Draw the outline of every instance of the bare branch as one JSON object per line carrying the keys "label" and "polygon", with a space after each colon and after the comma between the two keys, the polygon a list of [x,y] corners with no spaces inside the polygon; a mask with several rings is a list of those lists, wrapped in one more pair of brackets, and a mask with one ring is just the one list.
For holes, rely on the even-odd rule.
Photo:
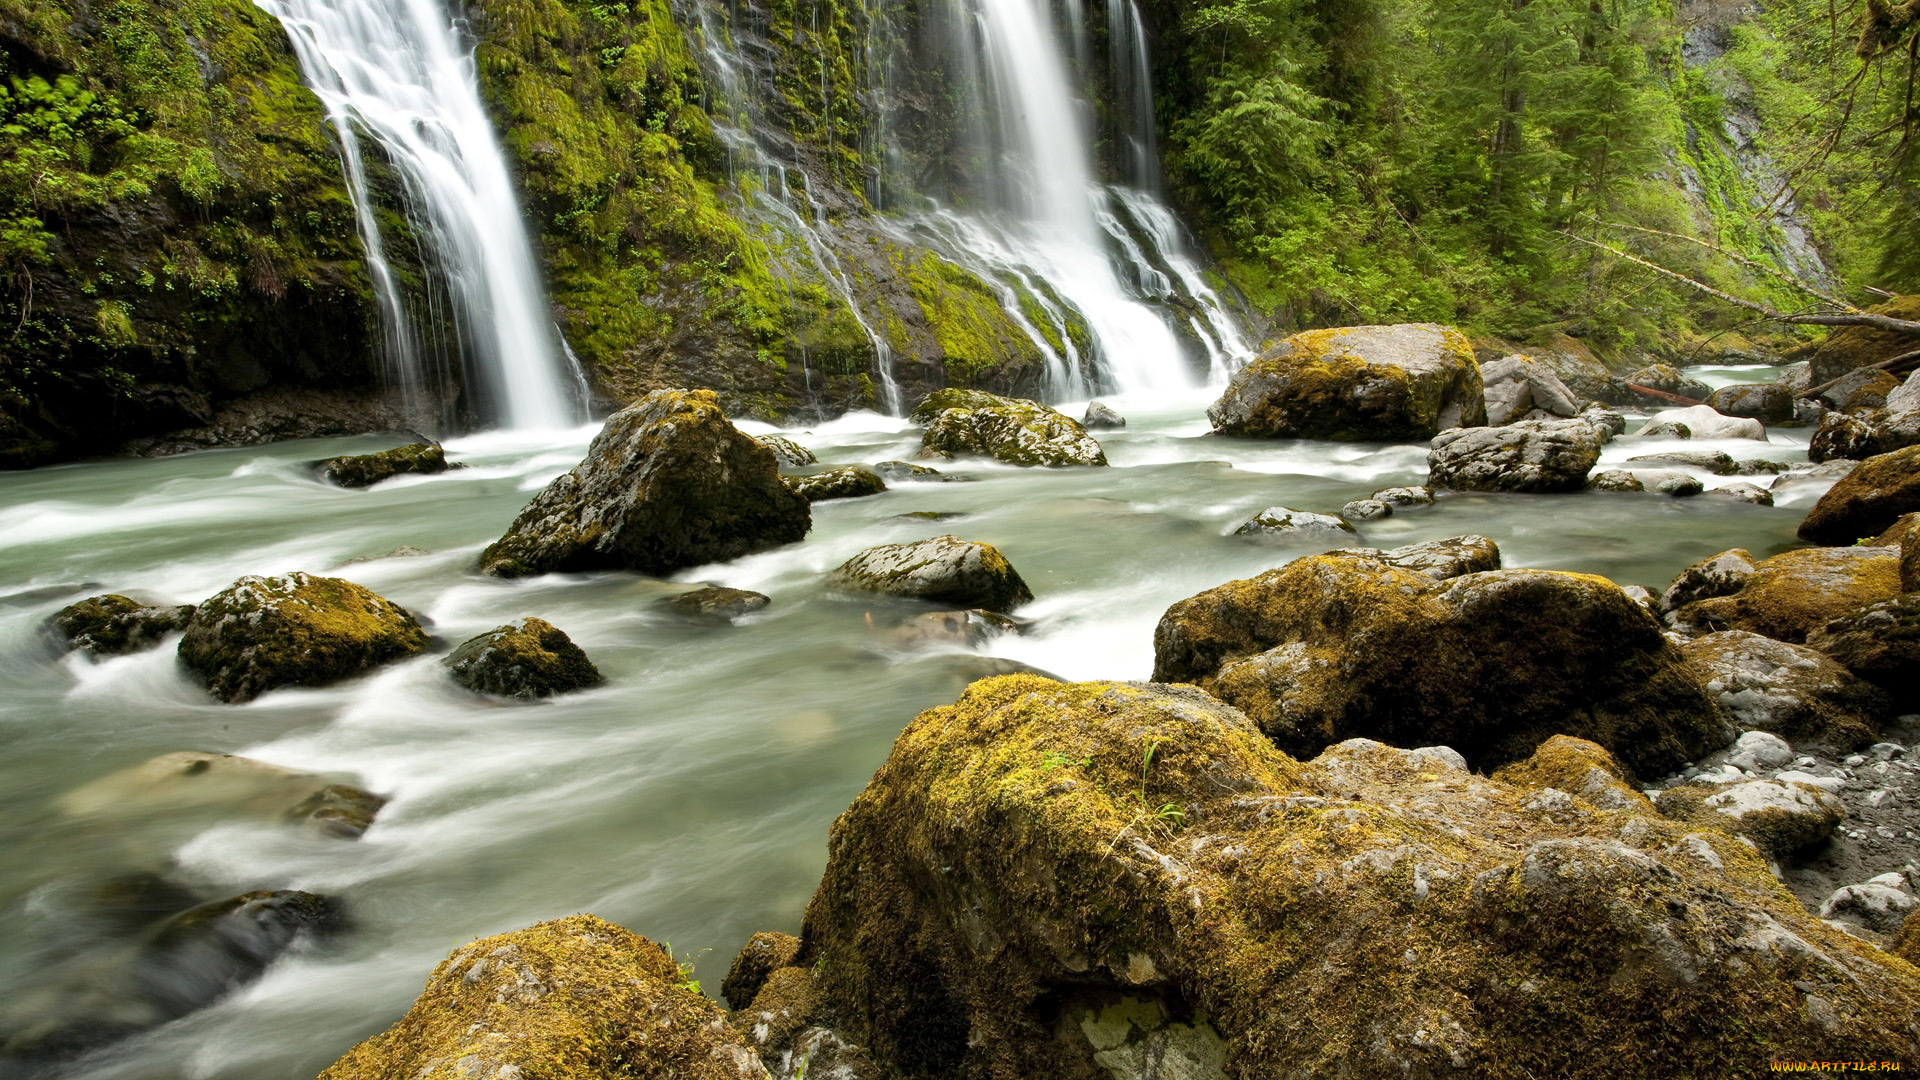
{"label": "bare branch", "polygon": [[1851,312],[1859,310],[1842,299],[1831,296],[1776,268],[1699,238],[1630,224],[1601,220],[1596,223],[1609,227],[1636,231],[1691,243],[1704,248],[1731,260],[1764,273],[1798,290],[1830,304]]}

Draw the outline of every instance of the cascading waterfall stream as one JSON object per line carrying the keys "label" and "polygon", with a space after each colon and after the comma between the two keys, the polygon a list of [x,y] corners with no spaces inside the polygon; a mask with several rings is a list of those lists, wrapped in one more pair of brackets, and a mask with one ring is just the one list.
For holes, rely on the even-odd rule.
{"label": "cascading waterfall stream", "polygon": [[411,224],[424,241],[426,260],[448,298],[454,340],[467,359],[467,392],[480,422],[513,428],[552,428],[572,425],[584,418],[584,384],[546,310],[543,285],[508,168],[477,87],[471,56],[439,0],[257,0],[285,26],[305,76],[336,128],[362,239],[387,329],[389,366],[394,380],[415,400],[436,382],[442,362],[417,341],[380,234],[360,137],[373,139],[402,181]]}

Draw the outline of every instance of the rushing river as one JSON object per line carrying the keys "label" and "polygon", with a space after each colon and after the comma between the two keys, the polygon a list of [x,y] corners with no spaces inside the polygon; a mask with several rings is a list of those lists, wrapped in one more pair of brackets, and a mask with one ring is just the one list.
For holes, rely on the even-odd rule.
{"label": "rushing river", "polygon": [[[0,839],[0,1002],[32,994],[66,952],[92,944],[72,916],[75,898],[104,880],[136,870],[161,871],[210,898],[258,888],[301,888],[342,898],[352,915],[349,931],[285,955],[260,979],[204,1010],[76,1062],[65,1075],[92,1078],[304,1079],[398,1017],[447,950],[470,938],[588,910],[663,942],[692,962],[710,993],[751,931],[795,930],[826,859],[825,834],[916,711],[952,700],[969,680],[1022,663],[1070,679],[1146,677],[1154,622],[1171,602],[1313,550],[1229,535],[1237,525],[1270,504],[1329,513],[1382,487],[1423,482],[1425,447],[1207,439],[1206,391],[1179,398],[1111,399],[1130,426],[1100,434],[1114,468],[1028,471],[975,461],[942,467],[974,483],[901,483],[877,497],[816,504],[812,535],[798,545],[657,580],[625,574],[556,575],[516,582],[473,574],[474,557],[545,483],[578,461],[595,430],[464,437],[446,445],[465,469],[351,491],[325,485],[307,467],[316,458],[388,448],[391,437],[320,440],[141,461],[99,461],[0,476]],[[277,691],[245,706],[217,704],[176,668],[172,647],[99,662],[54,650],[44,620],[66,603],[108,590],[171,603],[195,603],[244,574],[298,570],[348,576],[423,616],[442,648],[339,687]],[[1765,555],[1784,549],[1822,485],[1800,485],[1771,509],[1720,499],[1596,493],[1558,496],[1458,495],[1360,527],[1365,544],[1382,547],[1477,531],[1496,538],[1509,565],[1581,570],[1658,588],[1689,562],[1734,545]],[[827,595],[822,575],[863,547],[948,532],[997,544],[1032,586],[1028,631],[978,649],[911,647],[891,632],[910,605]],[[125,801],[76,812],[60,795],[159,754],[184,748],[229,752],[344,777],[392,799],[358,841]],[[526,614],[550,619],[586,649],[609,679],[605,687],[537,705],[483,700],[450,684],[438,657],[462,639]],[[911,458],[919,433],[897,419],[862,413],[791,435],[830,465]],[[736,625],[691,623],[655,605],[697,581],[767,592],[774,604]],[[1665,447],[1721,448],[1738,457],[1804,462],[1807,431],[1774,429],[1770,442],[1611,443],[1602,466]],[[1714,383],[1771,377],[1770,369],[1695,369]],[[900,518],[913,510],[961,514],[946,523]],[[381,558],[403,545],[429,554]]]}

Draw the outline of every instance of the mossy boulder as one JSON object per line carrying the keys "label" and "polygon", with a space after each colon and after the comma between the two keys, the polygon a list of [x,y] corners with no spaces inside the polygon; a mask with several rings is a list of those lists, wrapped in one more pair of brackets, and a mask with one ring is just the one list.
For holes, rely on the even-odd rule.
{"label": "mossy boulder", "polygon": [[445,661],[455,682],[475,692],[529,700],[597,686],[606,681],[589,658],[565,633],[543,619],[527,617],[469,639],[456,648]]}
{"label": "mossy boulder", "polygon": [[662,606],[686,615],[731,620],[764,608],[771,603],[771,598],[762,593],[719,586],[709,586],[664,598],[659,602]]}
{"label": "mossy boulder", "polygon": [[1104,451],[1079,423],[1040,402],[999,396],[976,390],[947,389],[934,392],[914,409],[910,419],[927,427],[922,442],[922,453],[934,456],[984,455],[1020,466],[1106,466]]}
{"label": "mossy boulder", "polygon": [[1421,542],[1391,549],[1353,548],[1327,553],[1376,560],[1398,568],[1422,574],[1435,580],[1442,580],[1472,573],[1500,569],[1501,555],[1497,544],[1491,538],[1478,535],[1466,535],[1437,540]]}
{"label": "mossy boulder", "polygon": [[129,654],[157,646],[166,635],[186,628],[194,610],[192,606],[149,606],[120,594],[105,594],[85,599],[63,609],[52,617],[52,626],[67,648],[99,656]]}
{"label": "mossy boulder", "polygon": [[1729,384],[1712,391],[1705,399],[1707,405],[1720,413],[1728,416],[1753,419],[1768,424],[1791,422],[1794,417],[1794,393],[1777,383]]}
{"label": "mossy boulder", "polygon": [[254,979],[300,937],[330,931],[340,925],[340,908],[329,898],[300,890],[251,892],[197,906],[144,928],[132,942],[90,950],[39,976],[36,986],[0,1005],[0,1062],[11,1058],[37,1064],[64,1058],[179,1018],[208,1005]]}
{"label": "mossy boulder", "polygon": [[67,817],[97,819],[179,816],[209,811],[222,815],[297,824],[334,837],[355,838],[365,832],[387,800],[344,782],[344,778],[300,771],[245,757],[200,751],[180,751],[164,754],[100,778],[62,795],[54,804],[57,811]]}
{"label": "mossy boulder", "polygon": [[1836,410],[1845,413],[1856,413],[1885,408],[1889,394],[1899,389],[1902,380],[1888,372],[1868,369],[1860,369],[1849,373],[1819,394],[1818,398]]}
{"label": "mossy boulder", "polygon": [[1812,744],[1828,750],[1848,750],[1867,744],[1891,714],[1892,702],[1883,692],[1817,650],[1744,631],[1732,630],[1706,634],[1682,644],[1682,651],[1705,692],[1716,699],[1736,726],[1745,731],[1757,730],[1776,734],[1797,745]]}
{"label": "mossy boulder", "polygon": [[1809,548],[1789,551],[1757,563],[1746,583],[1726,605],[1726,628],[1748,630],[1787,642],[1799,643],[1833,619],[1862,606],[1895,596],[1900,591],[1898,549],[1871,547]]}
{"label": "mossy boulder", "polygon": [[220,699],[238,704],[281,686],[323,686],[361,674],[373,667],[420,652],[427,645],[427,636],[410,613],[359,585],[345,580],[296,572],[272,577],[248,576],[196,607],[177,652],[183,665]]}
{"label": "mossy boulder", "polygon": [[1208,408],[1208,416],[1219,434],[1259,438],[1311,438],[1350,441],[1409,441],[1429,439],[1445,428],[1486,423],[1481,374],[1469,341],[1455,329],[1438,324],[1420,323],[1311,330],[1289,337],[1235,373],[1223,395]]}
{"label": "mossy boulder", "polygon": [[805,918],[799,964],[816,972],[817,1009],[878,1062],[880,1075],[908,1077],[1235,1077],[1471,1076],[1505,1078],[1758,1074],[1769,1056],[1837,1042],[1863,1058],[1910,1059],[1920,1052],[1920,982],[1904,963],[1813,918],[1742,842],[1635,809],[1604,809],[1572,794],[1477,777],[1436,754],[1353,740],[1303,764],[1276,749],[1235,710],[1189,688],[1006,677],[975,682],[955,704],[924,712],[902,731],[887,761],[832,829],[827,870]]}
{"label": "mossy boulder", "polygon": [[1809,512],[1797,531],[1802,539],[1815,543],[1838,545],[1852,544],[1859,539],[1878,535],[1900,517],[1920,509],[1920,444],[1866,459],[1832,486]]}
{"label": "mossy boulder", "polygon": [[336,457],[319,461],[315,467],[325,479],[338,486],[350,488],[363,488],[400,475],[428,475],[446,472],[449,467],[443,448],[438,444],[416,443],[372,454]]}
{"label": "mossy boulder", "polygon": [[1729,596],[1740,591],[1750,579],[1755,569],[1755,561],[1751,552],[1744,549],[1731,549],[1700,560],[1680,572],[1659,597],[1658,609],[1669,616],[1668,623],[1682,630],[1689,620],[1676,614],[1696,602]]}
{"label": "mossy boulder", "polygon": [[1888,946],[1888,951],[1893,955],[1905,960],[1920,969],[1920,910],[1908,915],[1898,933]]}
{"label": "mossy boulder", "polygon": [[816,455],[790,438],[776,435],[764,435],[755,437],[757,442],[771,450],[781,465],[793,467],[803,467],[817,463]]}
{"label": "mossy boulder", "polygon": [[1006,612],[1033,599],[1030,589],[1006,558],[992,545],[947,535],[914,542],[876,546],[862,551],[829,574],[828,588],[858,593],[876,593]]}
{"label": "mossy boulder", "polygon": [[[1887,530],[1900,552],[1900,588],[1902,592],[1920,591],[1920,514],[1908,514]],[[1885,543],[1884,539],[1875,542]]]}
{"label": "mossy boulder", "polygon": [[1557,734],[1546,741],[1528,758],[1501,767],[1492,774],[1493,779],[1522,788],[1553,789],[1570,794],[1603,809],[1649,812],[1654,806],[1645,794],[1632,786],[1631,778],[1606,749],[1588,740]]}
{"label": "mossy boulder", "polygon": [[679,1080],[768,1080],[758,1056],[726,1022],[724,1012],[690,985],[671,956],[657,944],[591,915],[576,915],[461,945],[435,969],[422,993],[396,1025],[356,1046],[321,1075],[321,1080],[520,1078],[527,1080],[599,1080],[610,1077],[675,1078]]}
{"label": "mossy boulder", "polygon": [[1828,656],[1857,675],[1879,685],[1893,696],[1896,711],[1902,714],[1920,711],[1920,593],[1908,592],[1839,614],[1809,635],[1806,644]]}
{"label": "mossy boulder", "polygon": [[1602,441],[1593,426],[1580,419],[1522,421],[1501,427],[1465,427],[1446,431],[1433,438],[1427,460],[1430,486],[1466,490],[1542,493],[1580,491],[1600,455]]}
{"label": "mossy boulder", "polygon": [[1862,460],[1920,444],[1920,409],[1910,408],[1899,411],[1871,409],[1855,414],[1830,412],[1821,417],[1812,436],[1808,451],[1809,459],[1815,462],[1842,460]]}
{"label": "mossy boulder", "polygon": [[733,960],[721,985],[721,992],[725,999],[736,1008],[746,1008],[760,992],[768,977],[777,970],[791,966],[800,948],[800,940],[789,933],[759,932],[754,934]]}
{"label": "mossy boulder", "polygon": [[1502,570],[1469,574],[1443,581],[1366,558],[1326,555],[1304,558],[1254,578],[1230,583],[1172,605],[1155,628],[1155,681],[1192,682],[1239,708],[1290,753],[1306,754],[1355,736],[1401,745],[1448,744],[1479,768],[1524,759],[1553,734],[1570,734],[1598,742],[1640,775],[1658,775],[1730,742],[1735,734],[1648,610],[1604,577],[1537,570]]}
{"label": "mossy boulder", "polygon": [[1784,858],[1824,841],[1846,817],[1846,806],[1838,797],[1812,785],[1777,779],[1758,779],[1726,784],[1688,784],[1661,791],[1655,801],[1660,813],[1676,820],[1707,825],[1750,839],[1766,856]]}
{"label": "mossy boulder", "polygon": [[556,479],[524,508],[504,536],[481,553],[480,570],[494,576],[519,577],[542,573],[621,569],[660,576],[691,566],[725,560],[801,540],[812,525],[808,501],[782,484],[774,451],[736,429],[721,411],[716,393],[705,390],[659,390],[610,417],[579,465]]}
{"label": "mossy boulder", "polygon": [[805,476],[785,475],[782,480],[788,488],[806,498],[809,503],[831,500],[862,497],[887,491],[887,486],[883,479],[873,471],[857,466],[850,466],[822,473]]}

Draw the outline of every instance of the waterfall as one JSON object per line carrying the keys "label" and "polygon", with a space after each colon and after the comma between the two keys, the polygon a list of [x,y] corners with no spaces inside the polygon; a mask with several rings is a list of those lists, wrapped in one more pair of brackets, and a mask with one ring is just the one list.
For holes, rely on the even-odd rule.
{"label": "waterfall", "polygon": [[[454,355],[464,361],[469,409],[478,422],[517,428],[561,427],[584,417],[584,383],[546,309],[543,285],[505,160],[478,90],[472,58],[450,16],[436,0],[255,0],[284,25],[305,76],[339,135],[343,164],[385,329],[390,376],[416,402],[446,375],[445,348],[419,340],[418,322],[434,334],[451,332]],[[371,141],[400,179],[407,216],[430,276],[427,302],[448,304],[443,316],[416,320],[407,312],[403,292],[388,261],[360,139]]]}

